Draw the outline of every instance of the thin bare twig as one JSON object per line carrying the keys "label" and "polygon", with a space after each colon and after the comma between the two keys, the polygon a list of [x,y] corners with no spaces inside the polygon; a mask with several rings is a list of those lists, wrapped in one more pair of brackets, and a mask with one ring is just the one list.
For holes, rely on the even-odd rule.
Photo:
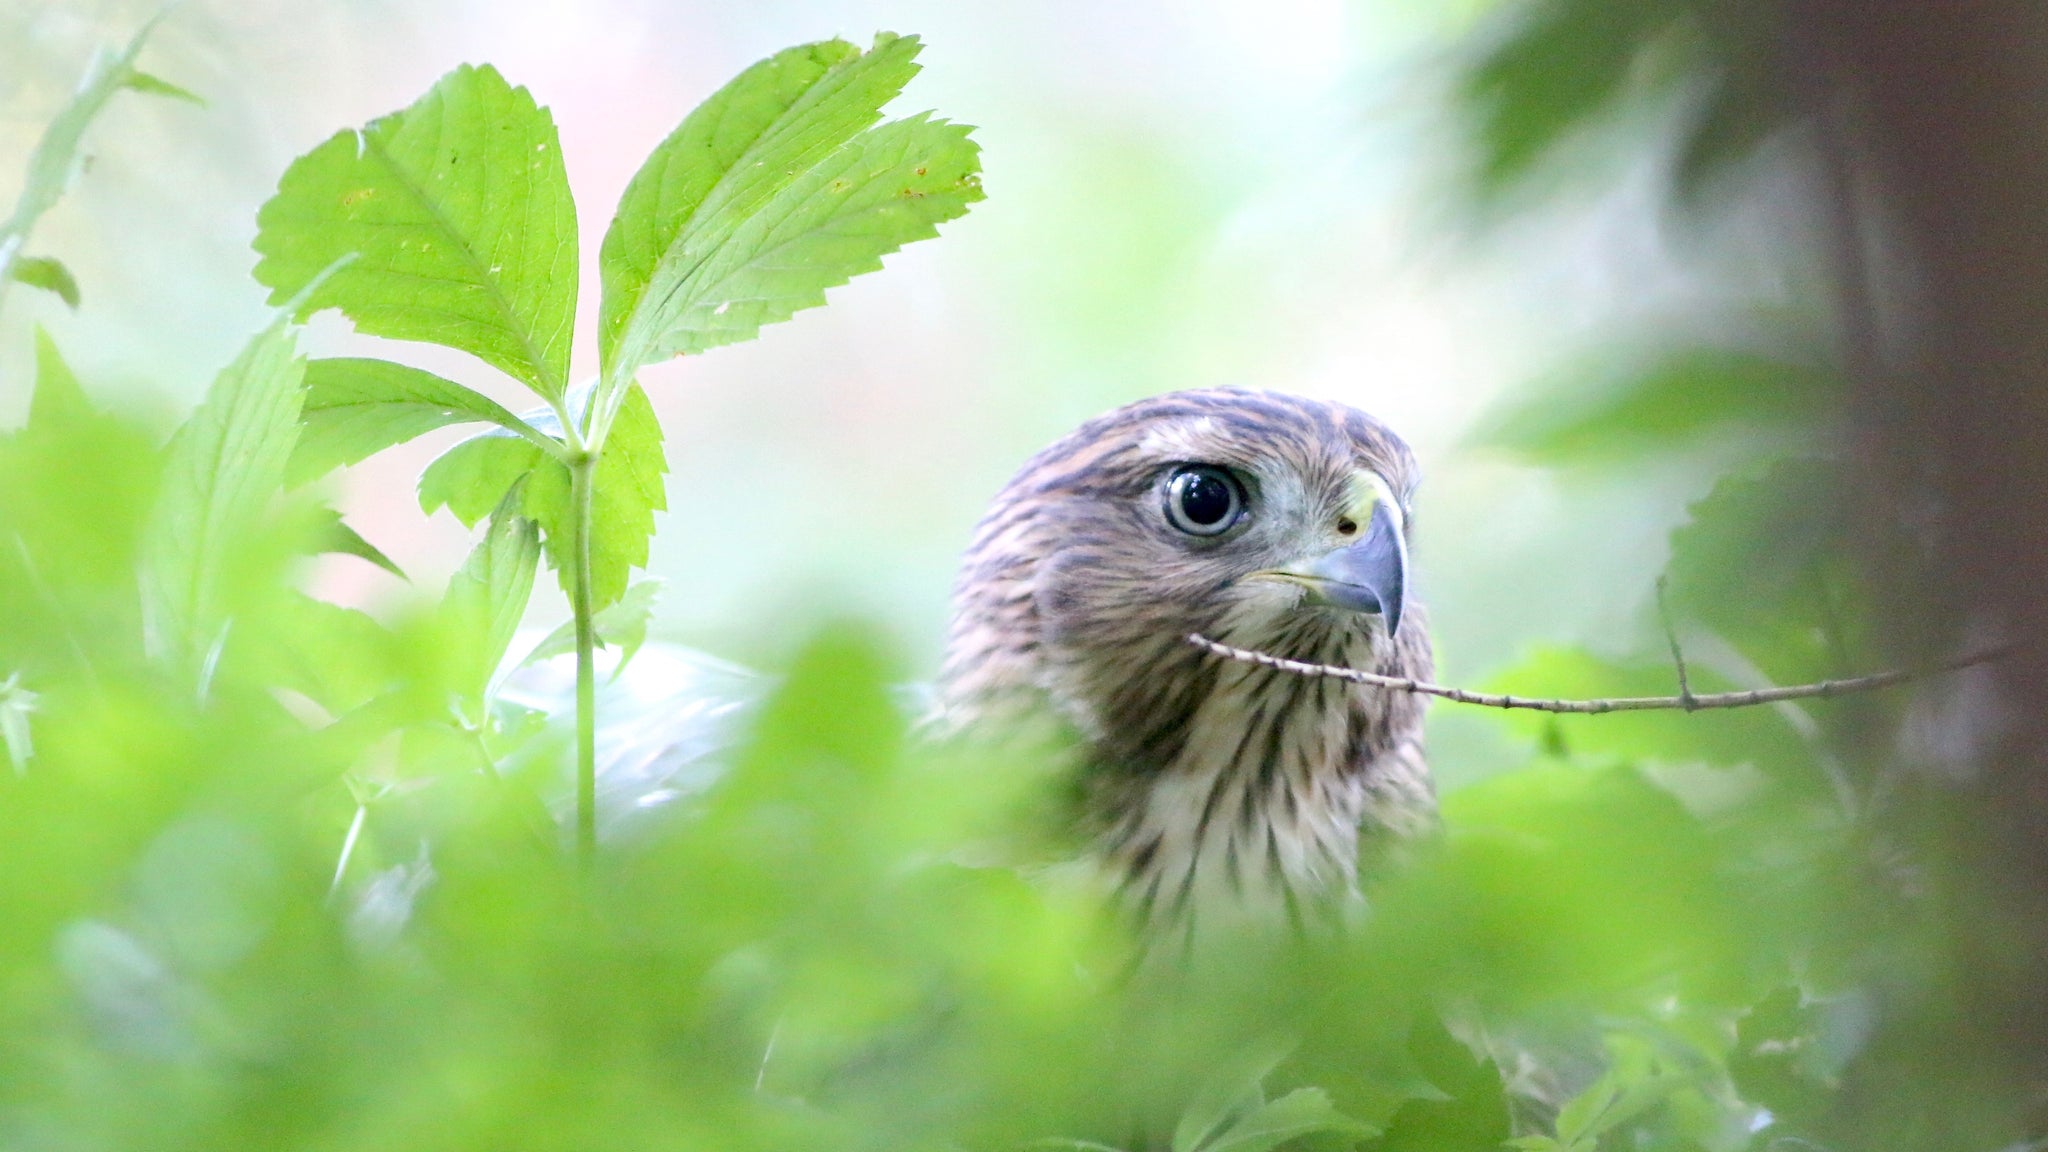
{"label": "thin bare twig", "polygon": [[1672,696],[1572,699],[1551,699],[1481,693],[1400,677],[1387,676],[1346,667],[1306,663],[1222,644],[1193,632],[1187,641],[1217,656],[1303,676],[1336,678],[1400,691],[1429,695],[1455,702],[1487,707],[1574,714],[1601,714],[1626,711],[1726,709],[1805,699],[1826,698],[1890,687],[1924,676],[1951,672],[1995,661],[2010,654],[2010,647],[1978,652],[1923,671],[1891,671],[1801,685],[1719,693]]}
{"label": "thin bare twig", "polygon": [[1698,709],[1698,698],[1690,689],[1688,671],[1667,602],[1665,577],[1659,575],[1656,584],[1656,597],[1659,616],[1675,666],[1678,683],[1680,707],[1689,712]]}

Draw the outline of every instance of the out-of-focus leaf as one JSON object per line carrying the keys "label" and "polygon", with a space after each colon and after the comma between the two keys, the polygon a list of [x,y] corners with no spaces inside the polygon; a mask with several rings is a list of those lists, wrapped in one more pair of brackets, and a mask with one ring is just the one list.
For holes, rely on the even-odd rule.
{"label": "out-of-focus leaf", "polygon": [[1193,1102],[1182,1113],[1171,1139],[1171,1152],[1194,1152],[1207,1146],[1236,1122],[1263,1107],[1265,1103],[1264,1081],[1285,1056],[1285,1049],[1251,1055],[1215,1071],[1195,1093]]}
{"label": "out-of-focus leaf", "polygon": [[748,69],[699,107],[657,148],[627,188],[602,247],[601,357],[608,379],[623,379],[643,364],[751,338],[763,327],[824,301],[824,290],[879,267],[881,257],[924,237],[980,199],[978,150],[963,127],[921,115],[870,129],[916,70],[917,38],[882,35],[865,55],[839,39],[789,49]]}
{"label": "out-of-focus leaf", "polygon": [[395,665],[390,653],[394,641],[385,627],[363,612],[302,595],[288,596],[278,611],[281,618],[275,645],[276,660],[271,672],[277,686],[298,691],[333,716],[340,717],[395,689],[404,670]]}
{"label": "out-of-focus leaf", "polygon": [[290,465],[289,481],[299,484],[437,428],[465,422],[489,422],[545,447],[548,439],[505,408],[477,392],[429,372],[379,359],[336,358],[310,361],[306,369],[306,400],[303,413],[304,428]]}
{"label": "out-of-focus leaf", "polygon": [[1658,1105],[1683,1082],[1681,1078],[1649,1071],[1616,1069],[1602,1077],[1559,1109],[1556,1124],[1557,1138],[1567,1146],[1593,1148],[1602,1135],[1619,1129]]}
{"label": "out-of-focus leaf", "polygon": [[352,527],[345,522],[338,511],[322,507],[317,514],[318,525],[315,530],[314,545],[324,552],[349,555],[365,560],[402,580],[407,578],[402,569],[384,553],[364,538]]}
{"label": "out-of-focus leaf", "polygon": [[1493,1148],[1508,1140],[1513,1132],[1501,1073],[1492,1060],[1476,1057],[1432,1015],[1419,1022],[1410,1040],[1410,1050],[1438,1096],[1410,1098],[1390,1118],[1374,1152],[1434,1152],[1439,1149]]}
{"label": "out-of-focus leaf", "polygon": [[[622,651],[613,676],[621,675],[633,656],[645,642],[654,604],[663,583],[659,579],[651,578],[634,583],[620,599],[594,615],[594,627],[600,646],[618,646]],[[574,621],[567,621],[547,635],[520,663],[527,664],[571,653],[576,649]]]}
{"label": "out-of-focus leaf", "polygon": [[1783,459],[1761,468],[1724,476],[1708,496],[1690,506],[1688,521],[1672,532],[1668,580],[1673,609],[1712,628],[1768,674],[1795,682],[1873,670],[1841,667],[1841,661],[1859,648],[1861,612],[1853,611],[1857,589],[1850,575],[1845,513],[1835,464],[1818,459]]}
{"label": "out-of-focus leaf", "polygon": [[1703,824],[1668,794],[1625,765],[1594,768],[1544,762],[1447,794],[1442,805],[1446,834],[1439,857],[1385,888],[1365,949],[1416,948],[1417,978],[1489,1005],[1544,1004],[1565,996],[1582,1007],[1607,1001],[1631,1004],[1669,993],[1664,981],[1679,971],[1700,982],[1706,995],[1727,996],[1750,940],[1743,892],[1714,868],[1715,847]]}
{"label": "out-of-focus leaf", "polygon": [[[881,658],[870,638],[847,628],[822,637],[802,654],[780,690],[759,714],[751,744],[706,796],[703,817],[688,841],[673,849],[688,858],[700,885],[680,898],[711,942],[722,948],[755,942],[836,903],[848,909],[867,907],[876,896],[873,868],[888,850],[873,819],[889,811],[880,807],[879,785],[899,760],[905,725],[886,692]],[[818,870],[826,860],[837,860],[837,868]]]}
{"label": "out-of-focus leaf", "polygon": [[25,428],[38,431],[90,418],[96,414],[79,380],[63,358],[54,340],[44,328],[36,328],[36,379]]}
{"label": "out-of-focus leaf", "polygon": [[463,690],[473,699],[481,701],[526,611],[541,551],[537,526],[519,513],[520,492],[509,491],[492,517],[488,530],[450,581],[444,600],[445,609],[455,618],[457,635],[474,638],[477,648],[469,662]]}
{"label": "out-of-focus leaf", "polygon": [[80,636],[119,637],[140,653],[140,601],[136,585],[138,530],[153,497],[162,455],[153,431],[95,409],[48,333],[39,329],[36,336],[36,377],[25,426],[0,436],[0,598],[6,623],[0,630],[0,659],[39,677],[53,660],[76,673],[94,648],[81,642]]}
{"label": "out-of-focus leaf", "polygon": [[152,653],[192,670],[216,642],[233,612],[223,587],[227,571],[260,524],[282,485],[285,467],[297,436],[304,366],[288,323],[282,317],[256,337],[216,379],[203,402],[178,430],[168,447],[162,490],[151,517],[145,549],[144,601]]}
{"label": "out-of-focus leaf", "polygon": [[[1521,711],[1502,712],[1502,721],[1538,741],[1560,746],[1573,757],[1612,757],[1640,763],[1680,763],[1696,761],[1722,767],[1752,764],[1778,771],[1811,771],[1813,753],[1805,737],[1775,708],[1741,708],[1688,713],[1681,711],[1637,711],[1578,716]],[[1579,649],[1544,648],[1531,653],[1522,662],[1488,680],[1486,690],[1522,696],[1597,698],[1677,695],[1676,667],[1668,660],[1625,663],[1604,659]],[[1734,685],[1708,667],[1689,666],[1689,681],[1695,694],[1762,686]]]}
{"label": "out-of-focus leaf", "polygon": [[1735,1044],[1727,1059],[1729,1075],[1744,1098],[1771,1111],[1775,1122],[1797,1129],[1809,1123],[1829,1106],[1828,1092],[1835,1087],[1817,1059],[1818,1031],[1797,987],[1786,984],[1759,1001],[1737,1021]]}
{"label": "out-of-focus leaf", "polygon": [[66,266],[56,259],[47,257],[25,257],[15,260],[7,272],[17,282],[57,294],[72,310],[80,305],[80,292],[76,281]]}
{"label": "out-of-focus leaf", "polygon": [[1527,175],[1558,143],[1605,115],[1627,90],[1644,54],[1685,11],[1681,5],[1635,0],[1540,0],[1514,8],[1516,23],[1463,78],[1459,97],[1478,121],[1480,191],[1499,193]]}
{"label": "out-of-focus leaf", "polygon": [[464,66],[446,75],[419,102],[357,130],[345,130],[294,162],[259,215],[257,279],[272,289],[271,303],[285,304],[336,262],[354,257],[311,292],[298,307],[301,316],[329,307],[340,308],[364,332],[391,338],[430,341],[471,353],[512,375],[544,397],[559,398],[566,389],[578,273],[576,221],[554,123],[524,88],[512,88],[493,68]]}
{"label": "out-of-focus leaf", "polygon": [[[80,164],[80,152],[84,134],[114,94],[124,89],[152,91],[151,83],[167,88],[174,87],[137,71],[133,63],[158,20],[146,22],[120,53],[103,52],[97,55],[71,99],[52,120],[29,159],[26,178],[12,214],[0,226],[0,298],[8,283],[19,280],[60,292],[74,308],[77,303],[76,284],[71,282],[68,294],[57,285],[70,282],[69,274],[53,261],[47,261],[62,278],[52,283],[39,282],[17,273],[24,260],[19,251],[40,217],[58,202],[74,178]],[[53,275],[48,266],[41,275]]]}
{"label": "out-of-focus leaf", "polygon": [[137,92],[182,101],[200,107],[206,107],[206,101],[190,90],[150,73],[131,69],[125,83],[126,88]]}
{"label": "out-of-focus leaf", "polygon": [[1285,1142],[1313,1134],[1336,1134],[1356,1139],[1373,1135],[1374,1129],[1336,1111],[1325,1091],[1318,1088],[1300,1088],[1266,1103],[1238,1118],[1211,1139],[1198,1146],[1200,1152],[1268,1152]]}
{"label": "out-of-focus leaf", "polygon": [[1612,465],[1695,445],[1714,435],[1780,436],[1809,431],[1837,388],[1830,373],[1779,357],[1728,349],[1690,348],[1670,353],[1643,370],[1601,385],[1587,383],[1596,370],[1571,373],[1512,398],[1488,419],[1479,435],[1480,442],[1509,450],[1532,462],[1555,466]]}

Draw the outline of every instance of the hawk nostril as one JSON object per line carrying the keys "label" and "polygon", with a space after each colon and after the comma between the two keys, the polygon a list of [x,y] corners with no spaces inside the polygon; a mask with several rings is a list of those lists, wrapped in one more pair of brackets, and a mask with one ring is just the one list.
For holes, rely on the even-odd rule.
{"label": "hawk nostril", "polygon": [[1355,521],[1347,517],[1339,520],[1337,527],[1339,533],[1346,536],[1355,535],[1359,528]]}

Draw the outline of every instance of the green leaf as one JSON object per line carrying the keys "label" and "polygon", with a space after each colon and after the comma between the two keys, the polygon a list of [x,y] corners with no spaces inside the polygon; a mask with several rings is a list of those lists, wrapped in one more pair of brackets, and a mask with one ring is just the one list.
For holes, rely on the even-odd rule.
{"label": "green leaf", "polygon": [[1712,435],[1804,432],[1827,406],[1838,385],[1828,371],[1773,355],[1737,350],[1694,347],[1665,353],[1644,368],[1598,383],[1599,370],[1573,370],[1522,392],[1488,418],[1478,440],[1513,452],[1527,460],[1553,466],[1615,464],[1694,445]]}
{"label": "green leaf", "polygon": [[36,330],[36,384],[31,398],[26,428],[41,429],[52,425],[74,422],[97,414],[86,395],[80,382],[63,358],[54,340],[46,330],[39,326]]}
{"label": "green leaf", "polygon": [[1617,1068],[1609,1071],[1584,1091],[1560,1107],[1556,1122],[1557,1138],[1568,1147],[1593,1149],[1602,1135],[1615,1131],[1664,1102],[1675,1090],[1685,1085],[1685,1078],[1653,1068]]}
{"label": "green leaf", "polygon": [[[621,655],[612,677],[619,675],[645,641],[653,611],[662,583],[660,579],[648,578],[633,584],[617,602],[598,612],[594,618],[595,631],[600,645],[620,647]],[[573,652],[576,646],[574,620],[565,622],[550,633],[521,661],[522,666]]]}
{"label": "green leaf", "polygon": [[1199,1086],[1177,1124],[1170,1143],[1172,1152],[1197,1152],[1223,1133],[1225,1129],[1265,1105],[1264,1080],[1287,1056],[1287,1047],[1270,1045],[1244,1053],[1241,1057],[1211,1071]]}
{"label": "green leaf", "polygon": [[317,526],[314,532],[315,545],[323,552],[357,556],[403,580],[408,578],[399,566],[345,522],[338,511],[323,507],[316,511]]}
{"label": "green leaf", "polygon": [[1604,1075],[1583,1091],[1564,1103],[1558,1113],[1555,1124],[1558,1140],[1568,1145],[1576,1144],[1588,1136],[1596,1136],[1608,1126],[1601,1122],[1615,1103],[1620,1093],[1620,1086],[1612,1075]]}
{"label": "green leaf", "polygon": [[0,435],[0,622],[0,663],[17,660],[30,675],[42,676],[49,656],[79,668],[95,662],[80,646],[79,635],[120,636],[127,663],[139,657],[142,601],[137,588],[141,529],[156,494],[163,455],[159,432],[96,409],[47,330],[35,331],[35,379],[24,426]]}
{"label": "green leaf", "polygon": [[303,430],[289,467],[288,478],[294,486],[437,428],[467,422],[490,422],[539,444],[553,442],[498,403],[466,387],[427,371],[379,359],[336,358],[311,361],[307,366]]}
{"label": "green leaf", "polygon": [[282,625],[268,653],[274,661],[269,674],[274,685],[298,692],[337,718],[398,687],[402,673],[389,654],[393,639],[387,628],[365,613],[293,592],[276,608]]}
{"label": "green leaf", "polygon": [[578,272],[576,221],[554,123],[524,88],[512,88],[490,67],[463,66],[445,76],[414,105],[356,130],[345,130],[294,162],[259,215],[257,280],[272,288],[271,303],[284,304],[338,259],[356,257],[313,291],[298,309],[301,316],[329,307],[342,309],[364,333],[432,342],[475,354],[552,400],[566,391]]}
{"label": "green leaf", "polygon": [[[654,513],[666,508],[662,477],[667,470],[659,422],[643,390],[635,383],[630,387],[601,452],[596,471],[592,515],[591,559],[594,605],[600,609],[617,601],[625,592],[631,568],[646,566]],[[566,590],[570,572],[571,478],[567,467],[529,442],[497,429],[458,443],[427,467],[419,486],[422,510],[430,513],[445,505],[466,525],[473,526],[494,509],[513,484],[526,477],[522,512],[542,525],[549,564],[560,573]],[[592,393],[586,388],[569,398],[571,409],[577,411]]]}
{"label": "green leaf", "polygon": [[125,86],[132,91],[187,102],[199,107],[206,107],[206,101],[188,89],[146,72],[131,69],[125,81]]}
{"label": "green leaf", "polygon": [[[646,566],[655,512],[666,509],[663,477],[667,470],[660,425],[645,392],[635,383],[630,386],[606,440],[595,472],[590,548],[593,604],[601,610],[625,595],[631,569]],[[542,522],[549,561],[567,591],[573,566],[571,552],[571,480],[568,468],[552,461],[537,469],[526,491],[526,513]]]}
{"label": "green leaf", "polygon": [[1544,0],[1512,9],[1520,23],[1505,36],[1463,77],[1459,98],[1478,125],[1480,191],[1496,195],[1524,178],[1560,143],[1608,114],[1625,92],[1643,54],[1685,10],[1682,6],[1651,3],[1614,3],[1610,0]]}
{"label": "green leaf", "polygon": [[508,491],[491,518],[489,528],[459,570],[451,578],[444,600],[444,609],[451,614],[457,634],[476,644],[469,657],[463,690],[472,700],[481,701],[524,615],[540,557],[538,527],[519,513],[520,491]]}
{"label": "green leaf", "polygon": [[1372,1135],[1373,1129],[1337,1111],[1325,1091],[1318,1088],[1300,1088],[1244,1114],[1202,1146],[1200,1152],[1267,1152],[1290,1140],[1316,1133],[1331,1133],[1360,1138]]}
{"label": "green leaf", "polygon": [[1418,1022],[1408,1047],[1437,1093],[1436,1097],[1418,1096],[1405,1101],[1389,1120],[1374,1152],[1423,1152],[1434,1149],[1496,1148],[1511,1137],[1511,1120],[1503,1081],[1495,1062],[1474,1054],[1432,1015]]}
{"label": "green leaf", "polygon": [[178,430],[168,447],[162,488],[148,527],[144,547],[144,599],[150,650],[158,656],[193,668],[216,641],[231,612],[222,584],[231,558],[246,539],[259,532],[271,502],[281,490],[285,467],[297,436],[304,368],[291,330],[282,317],[257,336],[215,380],[201,405]]}
{"label": "green leaf", "polygon": [[17,282],[55,293],[73,310],[80,305],[80,293],[76,280],[65,266],[54,258],[42,257],[25,257],[16,260],[8,270],[8,274]]}
{"label": "green leaf", "polygon": [[1709,494],[1689,507],[1689,520],[1672,532],[1668,578],[1673,609],[1712,628],[1767,674],[1784,684],[1870,670],[1844,666],[1861,638],[1849,632],[1867,616],[1836,603],[1857,593],[1840,478],[1832,462],[1814,459],[1786,459],[1723,477]]}
{"label": "green leaf", "polygon": [[622,378],[645,363],[752,338],[762,327],[823,302],[825,290],[880,266],[880,257],[924,237],[980,199],[978,150],[966,127],[918,116],[870,129],[916,69],[917,39],[883,34],[865,55],[837,39],[790,49],[751,67],[700,106],[654,151],[627,189],[600,251],[604,293],[600,322],[600,353],[608,380]]}
{"label": "green leaf", "polygon": [[487,517],[515,484],[551,463],[548,456],[532,443],[500,430],[477,434],[451,447],[428,466],[417,483],[421,510],[429,514],[445,506],[467,527],[473,527]]}
{"label": "green leaf", "polygon": [[1730,1078],[1744,1100],[1769,1109],[1776,1123],[1805,1126],[1824,1113],[1830,1102],[1828,1091],[1836,1086],[1824,1061],[1817,1009],[1806,1004],[1799,988],[1786,984],[1764,997],[1736,1022],[1736,1041],[1726,1060]]}

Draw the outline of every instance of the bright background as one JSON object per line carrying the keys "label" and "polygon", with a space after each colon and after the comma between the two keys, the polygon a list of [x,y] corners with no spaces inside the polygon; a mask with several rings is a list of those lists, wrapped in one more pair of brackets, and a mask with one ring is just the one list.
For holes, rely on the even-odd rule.
{"label": "bright background", "polygon": [[[914,670],[936,666],[954,559],[987,499],[1029,454],[1092,413],[1171,388],[1247,384],[1339,398],[1378,414],[1412,442],[1424,463],[1418,563],[1447,681],[1471,685],[1543,642],[1640,649],[1666,532],[1714,473],[1683,457],[1628,476],[1553,474],[1484,447],[1498,405],[1626,334],[1697,325],[1735,292],[1768,294],[1782,236],[1753,218],[1672,224],[1647,167],[1568,157],[1600,172],[1577,193],[1487,214],[1466,199],[1467,130],[1447,101],[1451,75],[1487,29],[1487,4],[1385,0],[1194,0],[1009,4],[875,0],[272,3],[193,0],[172,12],[141,57],[144,68],[206,96],[210,107],[122,96],[89,138],[93,165],[31,244],[76,271],[86,300],[76,315],[45,294],[17,290],[0,322],[0,427],[25,409],[27,325],[46,324],[97,396],[176,417],[267,315],[249,271],[255,212],[288,162],[335,131],[407,105],[455,63],[488,61],[553,109],[579,205],[586,289],[611,206],[644,155],[697,102],[750,62],[795,42],[892,30],[923,35],[925,70],[892,112],[928,109],[978,126],[989,198],[961,220],[756,341],[643,374],[668,435],[670,512],[658,521],[652,572],[666,581],[656,633],[744,661],[775,660],[823,618],[856,614],[892,629]],[[0,198],[10,199],[29,150],[99,44],[124,42],[153,4],[13,1],[0,11]],[[420,516],[411,477],[460,433],[450,429],[342,474],[334,490],[353,524],[433,591],[468,549],[468,535],[446,514]],[[1495,725],[1439,709],[1432,724],[1439,774],[1451,785],[1515,763]],[[402,584],[345,558],[315,574],[323,594],[370,607],[400,601]],[[521,395],[473,360],[426,346],[386,345],[377,352],[429,367],[525,408]],[[360,353],[367,343],[330,312],[311,326],[310,354]],[[582,299],[578,373],[594,368],[595,290]],[[534,624],[565,615],[559,595],[535,597]]]}

